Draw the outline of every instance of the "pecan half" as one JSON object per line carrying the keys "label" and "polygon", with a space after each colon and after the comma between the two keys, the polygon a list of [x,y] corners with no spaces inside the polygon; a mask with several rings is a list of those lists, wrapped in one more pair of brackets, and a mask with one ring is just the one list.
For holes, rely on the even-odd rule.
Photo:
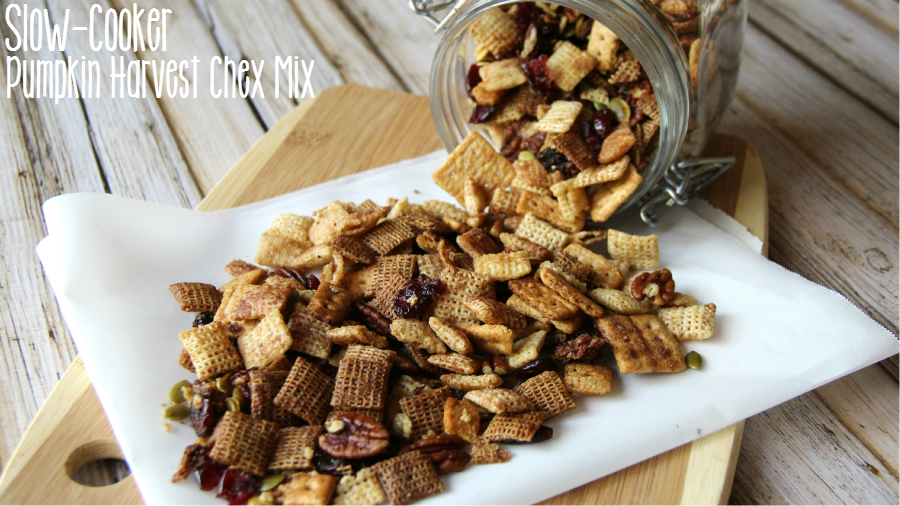
{"label": "pecan half", "polygon": [[331,456],[343,459],[358,459],[370,457],[379,454],[387,448],[390,435],[383,425],[371,417],[354,413],[345,413],[330,422],[326,427],[327,432],[319,437],[319,447]]}
{"label": "pecan half", "polygon": [[366,327],[371,331],[386,337],[394,338],[389,328],[391,321],[384,316],[365,302],[359,301],[353,301],[353,307],[355,313]]}
{"label": "pecan half", "polygon": [[554,349],[554,355],[560,358],[565,362],[576,361],[590,361],[597,357],[605,342],[603,338],[590,332],[586,332],[575,338],[559,344]]}
{"label": "pecan half", "polygon": [[443,434],[437,436],[421,439],[410,445],[401,449],[400,454],[406,453],[410,451],[418,450],[432,461],[440,475],[462,471],[468,463],[471,457],[464,449],[468,444],[463,438],[453,435]]}
{"label": "pecan half", "polygon": [[655,306],[661,306],[666,304],[673,298],[675,291],[675,283],[669,270],[664,268],[656,271],[643,273],[634,279],[631,286],[631,293],[636,300],[641,301],[647,296],[652,297],[651,303]]}

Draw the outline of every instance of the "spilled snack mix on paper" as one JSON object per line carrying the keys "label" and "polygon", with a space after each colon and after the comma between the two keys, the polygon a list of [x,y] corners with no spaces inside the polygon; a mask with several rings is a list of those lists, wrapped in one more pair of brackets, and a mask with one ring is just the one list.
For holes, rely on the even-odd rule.
{"label": "spilled snack mix on paper", "polygon": [[[234,279],[220,287],[198,282],[176,283],[169,288],[181,310],[198,313],[192,328],[179,334],[184,347],[178,362],[198,378],[173,385],[164,415],[169,420],[189,419],[199,439],[186,449],[173,482],[194,476],[201,487],[232,503],[277,504],[407,504],[445,490],[440,475],[512,459],[515,444],[536,444],[554,437],[547,421],[574,408],[578,396],[610,393],[614,370],[594,362],[605,353],[614,356],[620,374],[682,372],[687,367],[678,342],[712,338],[716,305],[699,305],[694,297],[676,292],[674,273],[660,266],[657,236],[636,236],[615,230],[566,231],[503,201],[514,170],[508,161],[488,147],[475,152],[470,141],[454,152],[434,178],[466,207],[438,201],[413,204],[405,198],[380,205],[368,200],[360,204],[333,202],[310,217],[280,214],[260,238],[254,265],[237,259],[224,268]],[[605,240],[609,259],[588,246]],[[321,280],[309,271],[322,269]]]}

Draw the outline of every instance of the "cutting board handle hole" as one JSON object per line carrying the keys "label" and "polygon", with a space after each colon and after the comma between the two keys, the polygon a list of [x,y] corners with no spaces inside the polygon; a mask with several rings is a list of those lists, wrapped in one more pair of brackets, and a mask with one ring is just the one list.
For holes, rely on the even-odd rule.
{"label": "cutting board handle hole", "polygon": [[91,441],[76,448],[69,456],[65,464],[66,474],[75,482],[84,485],[95,487],[101,487],[111,485],[119,482],[130,476],[130,471],[115,440],[111,439],[100,439]]}

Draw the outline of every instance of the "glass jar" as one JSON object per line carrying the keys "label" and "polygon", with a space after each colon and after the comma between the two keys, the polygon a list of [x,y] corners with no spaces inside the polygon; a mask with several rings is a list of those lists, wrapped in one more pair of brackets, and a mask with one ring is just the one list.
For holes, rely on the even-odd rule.
{"label": "glass jar", "polygon": [[[554,0],[553,4],[574,9],[611,29],[637,57],[653,88],[659,109],[659,143],[654,155],[640,173],[644,180],[618,211],[640,203],[643,218],[653,225],[656,218],[652,208],[656,203],[681,204],[733,164],[733,159],[697,159],[735,93],[742,49],[747,10],[746,0],[696,0],[700,11],[694,16],[681,18],[664,15],[657,5],[675,0]],[[488,10],[516,2],[516,0],[460,0],[434,4],[429,0],[410,0],[411,8],[431,21],[443,35],[432,64],[430,90],[432,112],[439,136],[450,152],[476,127],[468,122],[473,107],[466,90],[466,76],[474,58],[476,44],[469,32],[470,25]],[[678,28],[684,32],[697,30],[695,47],[688,49],[693,38],[679,40]],[[439,21],[433,13],[449,8],[453,8]]]}

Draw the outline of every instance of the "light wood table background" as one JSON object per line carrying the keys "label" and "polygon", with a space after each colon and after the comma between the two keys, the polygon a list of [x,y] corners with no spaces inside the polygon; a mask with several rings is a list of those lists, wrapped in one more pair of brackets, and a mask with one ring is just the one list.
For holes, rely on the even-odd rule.
{"label": "light wood table background", "polygon": [[[898,2],[892,0],[750,0],[750,16],[739,91],[719,130],[747,139],[761,155],[770,187],[770,259],[811,280],[838,291],[895,334],[898,330]],[[204,89],[194,98],[112,99],[102,83],[102,98],[65,100],[25,99],[19,87],[0,104],[0,462],[4,464],[39,407],[77,353],[33,249],[45,233],[40,204],[58,194],[81,191],[106,192],[192,209],[248,148],[298,102],[273,96],[271,80],[263,80],[266,99],[212,99]],[[209,83],[207,62],[216,55],[274,63],[276,55],[314,59],[313,90],[348,82],[427,95],[431,59],[438,40],[427,23],[411,13],[403,0],[28,0],[30,8],[46,8],[57,23],[69,8],[71,25],[85,25],[89,6],[171,8],[167,52],[113,52],[127,60],[200,59],[197,79]],[[893,357],[747,420],[731,498],[734,503],[898,503],[898,361]],[[91,52],[86,36],[70,36],[66,51],[10,52],[3,46],[3,55],[32,59],[98,58],[106,75],[110,56]],[[11,34],[4,22],[0,28],[4,40]],[[0,83],[6,83],[5,64],[0,69]],[[4,12],[11,1],[0,0]]]}

